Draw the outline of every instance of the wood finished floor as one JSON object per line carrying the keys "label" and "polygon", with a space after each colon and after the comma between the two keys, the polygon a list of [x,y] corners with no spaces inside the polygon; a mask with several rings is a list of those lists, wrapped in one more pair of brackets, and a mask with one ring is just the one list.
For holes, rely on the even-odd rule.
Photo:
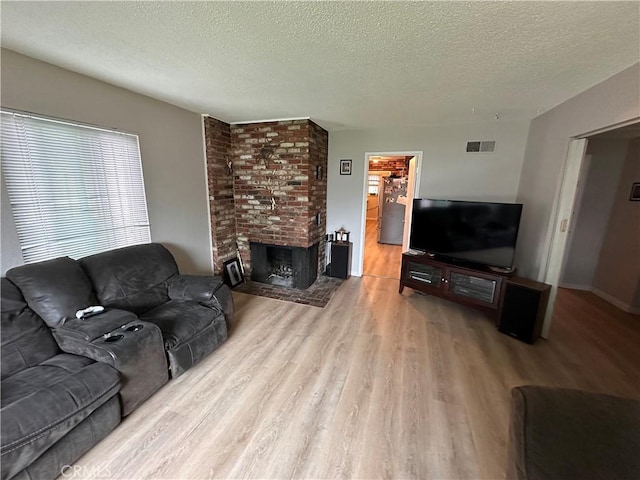
{"label": "wood finished floor", "polygon": [[377,242],[378,233],[377,228],[377,220],[373,219],[367,219],[365,234],[365,249],[363,271],[364,275],[384,277],[400,280],[401,267],[402,249],[401,245],[393,245],[381,244]]}
{"label": "wood finished floor", "polygon": [[397,294],[398,281],[376,277],[349,278],[324,309],[234,292],[237,322],[229,339],[207,359],[161,389],[78,462],[78,477],[119,479],[288,478],[351,478],[504,479],[511,386],[537,384],[587,389],[640,398],[640,318],[625,314],[585,292],[561,291],[551,339],[529,346],[497,332],[490,319],[477,311],[407,289],[403,295]]}

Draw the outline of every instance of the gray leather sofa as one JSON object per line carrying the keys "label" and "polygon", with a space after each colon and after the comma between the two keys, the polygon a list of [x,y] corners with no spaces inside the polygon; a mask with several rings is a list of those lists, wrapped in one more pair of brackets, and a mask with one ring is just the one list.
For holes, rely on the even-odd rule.
{"label": "gray leather sofa", "polygon": [[[115,336],[125,334],[115,328],[137,319],[144,330],[160,329],[170,375],[175,378],[209,354],[226,339],[233,315],[233,303],[230,290],[219,276],[202,276],[180,275],[172,254],[162,245],[151,243],[112,250],[75,261],[67,257],[20,266],[9,270],[6,275],[21,291],[30,307],[41,316],[50,328],[61,347],[67,351],[93,357],[97,346],[94,342],[101,337],[108,337],[111,345],[126,339]],[[107,312],[79,321],[75,317],[76,311],[92,305],[102,305]]]}
{"label": "gray leather sofa", "polygon": [[[35,478],[55,478],[64,464],[73,462],[115,426],[121,416],[126,416],[168,381],[169,377],[177,377],[217,348],[225,339],[233,318],[233,303],[230,290],[219,276],[198,276],[180,275],[171,253],[160,244],[145,244],[113,250],[76,261],[66,257],[17,267],[7,272],[7,279],[2,279],[2,480],[19,475]],[[81,432],[69,443],[58,441],[78,423],[68,421],[68,413],[56,407],[57,393],[73,398],[73,381],[81,381],[86,368],[103,373],[90,378],[96,383],[85,387],[89,405],[78,417],[80,421],[92,412],[89,406],[102,407],[90,395],[94,387],[98,395],[104,388],[114,398],[103,425],[87,427],[92,438]],[[86,318],[76,319],[76,312],[92,305],[105,306],[104,312]],[[47,425],[57,425],[61,422],[70,428],[58,428],[58,435],[41,435]],[[47,374],[51,369],[48,358],[58,353],[61,359],[53,361],[60,374]],[[31,421],[32,410],[48,415],[39,423]],[[48,368],[35,369],[42,360]],[[11,415],[12,423],[5,423],[6,416]]]}
{"label": "gray leather sofa", "polygon": [[1,439],[1,479],[53,479],[60,475],[62,466],[74,462],[118,425],[121,415],[118,393],[120,380],[117,370],[106,364],[97,362],[85,357],[62,352],[42,319],[29,308],[17,288],[4,277],[0,283],[1,305]]}

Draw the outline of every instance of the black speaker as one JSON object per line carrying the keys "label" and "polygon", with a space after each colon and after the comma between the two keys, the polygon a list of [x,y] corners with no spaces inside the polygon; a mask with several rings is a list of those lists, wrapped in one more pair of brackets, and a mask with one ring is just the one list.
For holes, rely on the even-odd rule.
{"label": "black speaker", "polygon": [[329,275],[333,277],[345,279],[350,276],[350,268],[352,244],[351,242],[331,242],[331,262],[329,266]]}
{"label": "black speaker", "polygon": [[507,280],[498,325],[498,331],[514,337],[524,342],[532,344],[539,338],[544,320],[551,287],[550,285],[519,277],[512,277]]}

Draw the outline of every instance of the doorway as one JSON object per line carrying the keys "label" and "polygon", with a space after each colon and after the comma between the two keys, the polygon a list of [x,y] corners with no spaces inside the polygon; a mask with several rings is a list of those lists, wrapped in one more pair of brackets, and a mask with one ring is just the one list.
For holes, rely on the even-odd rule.
{"label": "doorway", "polygon": [[363,275],[399,279],[400,275],[402,252],[408,248],[408,240],[412,200],[419,190],[417,183],[419,178],[418,171],[422,152],[379,152],[365,154],[365,174],[363,224],[364,247],[362,251],[361,266]]}
{"label": "doorway", "polygon": [[629,313],[640,313],[640,216],[638,212],[640,204],[630,198],[633,185],[640,180],[640,164],[637,160],[640,153],[640,122],[587,135],[571,141],[558,206],[558,214],[544,281],[553,286],[542,335],[547,337],[554,312],[555,295],[558,286],[575,289],[591,291],[613,305]]}

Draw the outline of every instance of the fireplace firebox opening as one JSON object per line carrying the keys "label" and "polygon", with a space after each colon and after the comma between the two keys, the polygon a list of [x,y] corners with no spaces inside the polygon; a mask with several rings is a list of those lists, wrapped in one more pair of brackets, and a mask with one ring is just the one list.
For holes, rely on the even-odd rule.
{"label": "fireplace firebox opening", "polygon": [[304,289],[308,288],[317,279],[318,243],[308,248],[272,245],[250,242],[251,264],[251,279],[255,281],[289,288]]}
{"label": "fireplace firebox opening", "polygon": [[267,247],[267,254],[268,270],[267,283],[287,287],[293,287],[293,263],[291,250],[277,247]]}

